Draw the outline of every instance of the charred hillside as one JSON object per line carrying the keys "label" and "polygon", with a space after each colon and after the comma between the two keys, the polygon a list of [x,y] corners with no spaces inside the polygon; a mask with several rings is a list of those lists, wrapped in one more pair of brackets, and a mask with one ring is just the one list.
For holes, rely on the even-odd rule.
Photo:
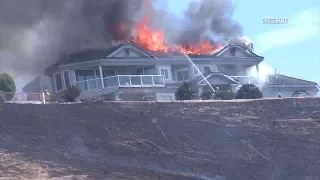
{"label": "charred hillside", "polygon": [[32,105],[4,104],[0,105],[0,178],[9,179],[225,179],[232,180],[275,179],[279,180],[292,179],[316,179],[320,177],[320,99],[291,99],[265,100],[234,102],[191,102],[187,103],[121,102],[116,102],[93,104],[70,104]]}

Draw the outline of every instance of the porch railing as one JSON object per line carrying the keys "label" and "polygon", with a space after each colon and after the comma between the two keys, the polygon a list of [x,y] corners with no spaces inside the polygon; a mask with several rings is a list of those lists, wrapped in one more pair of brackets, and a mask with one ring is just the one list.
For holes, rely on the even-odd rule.
{"label": "porch railing", "polygon": [[[118,76],[114,76],[103,78],[103,80],[104,88],[117,87],[163,87],[165,86],[164,79],[162,75],[116,75]],[[97,79],[93,79],[81,81],[76,82],[75,85],[79,87],[81,90],[85,91],[102,89],[101,80],[100,78],[95,78]]]}

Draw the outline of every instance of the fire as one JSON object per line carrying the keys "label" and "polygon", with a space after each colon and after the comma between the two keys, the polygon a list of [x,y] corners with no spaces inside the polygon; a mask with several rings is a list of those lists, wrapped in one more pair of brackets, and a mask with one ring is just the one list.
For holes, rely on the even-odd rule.
{"label": "fire", "polygon": [[167,52],[169,48],[165,45],[164,40],[164,35],[162,31],[151,31],[147,25],[149,19],[146,15],[137,25],[136,32],[137,33],[136,38],[136,43],[142,47],[143,47],[151,51],[162,51]]}
{"label": "fire", "polygon": [[211,53],[222,48],[222,46],[221,45],[217,45],[215,46],[211,45],[209,41],[205,40],[200,43],[194,45],[192,44],[187,47],[182,45],[179,45],[179,48],[183,53],[188,54],[195,54],[199,55],[202,54],[206,54]]}
{"label": "fire", "polygon": [[[177,49],[173,48],[169,48],[166,44],[164,40],[164,35],[163,31],[157,30],[152,30],[149,26],[148,28],[148,23],[150,19],[150,17],[147,12],[147,15],[140,20],[137,24],[136,29],[136,36],[135,41],[138,45],[151,51],[160,51],[165,52],[172,51],[176,50],[176,51],[185,53],[186,54],[195,54],[199,55],[204,54],[208,54],[212,53],[217,50],[222,48],[222,46],[220,45],[211,45],[209,41],[205,40],[197,44],[191,44],[187,46],[183,45],[177,45]],[[147,10],[151,9],[150,8],[150,4],[149,0],[145,0],[145,5]]]}

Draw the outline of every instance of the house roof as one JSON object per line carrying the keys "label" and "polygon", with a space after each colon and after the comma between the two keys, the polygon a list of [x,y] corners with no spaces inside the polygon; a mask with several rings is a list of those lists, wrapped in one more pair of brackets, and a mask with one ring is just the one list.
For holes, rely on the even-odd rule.
{"label": "house roof", "polygon": [[283,75],[279,74],[272,74],[274,75],[269,75],[267,83],[269,85],[313,85],[318,86],[316,82],[309,81],[296,78]]}
{"label": "house roof", "polygon": [[263,57],[258,55],[253,52],[248,50],[249,49],[245,49],[243,46],[236,44],[229,44],[227,45],[219,51],[213,54],[212,56],[219,56],[223,54],[223,53],[231,48],[237,48],[244,52],[245,52],[250,56],[256,58],[263,58]]}
{"label": "house roof", "polygon": [[136,45],[131,43],[123,43],[116,46],[114,46],[110,48],[106,48],[102,49],[103,48],[95,49],[88,49],[72,53],[62,59],[55,64],[57,65],[68,64],[94,60],[106,59],[107,57],[108,56],[122,47],[127,46],[131,46],[138,49],[146,54],[150,57],[152,57],[152,55],[145,51],[143,49]]}
{"label": "house roof", "polygon": [[[169,60],[172,58],[178,58],[185,55],[175,52],[163,53],[165,52],[154,52],[148,51],[140,47],[136,44],[132,43],[123,43],[116,46],[114,46],[110,48],[106,48],[102,49],[103,48],[95,49],[88,49],[72,53],[64,57],[46,69],[44,73],[48,72],[49,70],[55,66],[59,65],[63,65],[84,62],[104,59],[108,59],[108,56],[125,46],[130,46],[142,52],[147,58],[156,59],[156,57],[160,57],[158,58],[164,57],[164,60]],[[213,58],[215,56],[219,57],[219,55],[225,51],[230,47],[232,46],[240,48],[244,51],[247,51],[240,46],[235,44],[231,45],[230,44],[226,46],[221,50],[213,55],[187,55],[191,58],[204,58],[209,60]],[[257,57],[258,57],[263,59],[264,58],[253,53],[248,51],[252,56],[254,60],[256,56]],[[113,59],[118,57],[112,57]],[[168,57],[170,59],[165,59]]]}
{"label": "house roof", "polygon": [[[116,51],[122,47],[126,46],[130,46],[135,48],[141,51],[149,57],[151,58],[158,57],[174,57],[183,56],[183,54],[175,52],[154,52],[145,50],[137,45],[133,43],[123,43],[116,46],[110,47],[112,48],[98,49],[89,49],[72,53],[57,62],[56,65],[68,64],[81,62],[94,60],[105,59],[111,54]],[[224,52],[231,47],[235,47],[239,48],[248,53],[254,57],[261,57],[247,50],[246,50],[240,46],[235,44],[230,44],[226,46],[223,49],[212,55],[191,55],[193,54],[188,55],[189,57],[194,58],[211,58],[214,56],[218,56]]]}
{"label": "house roof", "polygon": [[[210,82],[210,81],[214,81],[217,77],[218,78],[222,80],[229,84],[239,84],[239,82],[225,74],[220,72],[214,72],[210,73],[206,75],[204,75],[206,79]],[[198,76],[195,80],[197,83],[198,84],[202,83],[202,82],[206,80],[201,76]]]}

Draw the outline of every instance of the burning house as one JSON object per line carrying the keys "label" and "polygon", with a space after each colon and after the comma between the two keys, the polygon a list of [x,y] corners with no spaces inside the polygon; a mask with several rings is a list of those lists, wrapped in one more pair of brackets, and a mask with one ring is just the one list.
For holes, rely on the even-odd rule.
{"label": "burning house", "polygon": [[[267,81],[263,84],[255,77],[248,76],[248,70],[254,67],[259,72],[259,65],[265,58],[258,55],[242,46],[235,44],[229,44],[219,50],[212,55],[195,53],[186,55],[172,51],[152,51],[142,48],[138,45],[133,43],[120,43],[110,48],[102,49],[90,49],[73,53],[66,56],[56,63],[45,70],[45,75],[50,77],[51,82],[41,82],[42,86],[52,85],[51,93],[60,96],[61,92],[72,85],[78,86],[82,90],[81,97],[95,97],[108,94],[108,98],[119,100],[173,100],[175,91],[181,85],[183,81],[192,81],[196,82],[200,95],[204,86],[210,83],[210,85],[228,91],[236,91],[243,83],[253,83],[259,86],[262,90],[265,97],[291,97],[298,91],[308,91],[310,95],[314,95],[318,92],[319,87],[316,83],[298,79],[278,74],[269,75]],[[194,52],[202,51],[200,49]]]}
{"label": "burning house", "polygon": [[[254,68],[258,73],[260,64],[265,58],[255,54],[252,43],[232,43],[222,44],[214,42],[204,36],[199,36],[206,30],[199,28],[194,31],[198,33],[181,33],[181,37],[177,37],[170,46],[165,39],[164,32],[155,30],[149,26],[150,18],[148,13],[135,23],[121,19],[104,19],[109,22],[107,27],[114,34],[112,46],[107,47],[88,48],[75,51],[65,56],[61,56],[59,60],[44,71],[49,80],[42,80],[36,87],[52,87],[51,94],[59,97],[64,90],[72,85],[76,85],[82,90],[81,97],[92,97],[106,95],[110,98],[118,100],[173,100],[176,89],[185,81],[192,81],[196,83],[200,95],[204,86],[208,84],[225,90],[234,92],[244,83],[253,83],[259,85],[263,92],[265,97],[291,97],[297,91],[308,91],[312,95],[319,91],[319,87],[316,83],[280,75],[270,75],[262,85],[257,78],[248,76],[248,70]],[[232,30],[223,34],[234,34],[237,29],[236,24],[229,23],[222,26]],[[222,18],[221,21],[214,20],[210,28],[216,28],[219,24],[229,22]],[[225,29],[214,29],[220,35]],[[33,92],[31,88],[24,88],[24,92]],[[210,7],[210,3],[202,8]],[[198,11],[205,12],[206,8]],[[193,14],[194,19],[198,16]],[[35,87],[28,85],[25,87]]]}

